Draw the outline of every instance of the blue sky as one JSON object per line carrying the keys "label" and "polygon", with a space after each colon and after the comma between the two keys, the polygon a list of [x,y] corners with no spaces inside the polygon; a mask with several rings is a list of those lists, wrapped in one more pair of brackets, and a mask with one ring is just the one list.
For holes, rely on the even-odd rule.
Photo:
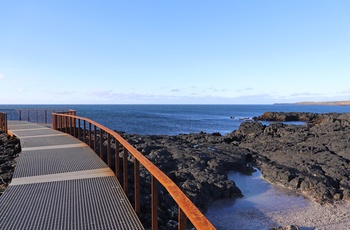
{"label": "blue sky", "polygon": [[16,1],[0,0],[0,104],[181,104],[267,104],[280,102],[350,100],[350,1],[295,0],[291,1],[254,0],[246,1],[225,0],[215,1],[198,0],[96,1],[34,1]]}

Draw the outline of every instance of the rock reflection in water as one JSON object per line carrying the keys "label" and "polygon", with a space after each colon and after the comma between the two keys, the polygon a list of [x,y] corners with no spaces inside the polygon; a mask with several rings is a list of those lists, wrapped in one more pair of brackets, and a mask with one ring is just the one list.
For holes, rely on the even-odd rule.
{"label": "rock reflection in water", "polygon": [[278,186],[272,185],[264,180],[260,172],[258,170],[250,176],[239,173],[229,173],[228,177],[235,182],[238,187],[242,190],[244,197],[236,199],[228,199],[216,201],[211,204],[206,214],[207,218],[219,229],[268,229],[274,227],[280,226],[280,224],[274,222],[271,218],[271,213],[302,208],[307,205],[310,201],[302,196],[296,194],[291,191]]}

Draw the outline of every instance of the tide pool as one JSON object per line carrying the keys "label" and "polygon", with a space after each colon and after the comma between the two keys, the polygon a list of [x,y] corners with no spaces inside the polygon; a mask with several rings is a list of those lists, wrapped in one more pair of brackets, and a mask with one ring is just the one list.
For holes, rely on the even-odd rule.
{"label": "tide pool", "polygon": [[235,199],[226,199],[215,201],[210,205],[206,214],[207,218],[219,229],[227,230],[230,229],[268,229],[280,226],[280,224],[273,220],[273,214],[297,209],[301,209],[309,205],[312,201],[285,188],[275,185],[273,185],[263,179],[261,172],[258,170],[251,175],[246,175],[236,172],[229,173],[228,177],[236,183],[244,195],[244,197]]}

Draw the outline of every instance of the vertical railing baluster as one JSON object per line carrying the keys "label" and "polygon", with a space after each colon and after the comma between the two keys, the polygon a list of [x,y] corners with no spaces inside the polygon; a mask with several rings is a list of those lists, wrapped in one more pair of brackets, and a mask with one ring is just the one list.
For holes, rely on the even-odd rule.
{"label": "vertical railing baluster", "polygon": [[55,115],[52,115],[52,129],[56,130],[55,117]]}
{"label": "vertical railing baluster", "polygon": [[65,116],[65,132],[68,133],[68,118],[69,117]]}
{"label": "vertical railing baluster", "polygon": [[187,224],[187,217],[183,211],[182,210],[180,206],[178,209],[178,230],[186,230]]}
{"label": "vertical railing baluster", "polygon": [[45,124],[49,122],[46,121],[48,120],[47,117],[47,110],[45,110],[45,116],[44,114],[45,118]]}
{"label": "vertical railing baluster", "polygon": [[86,122],[84,119],[83,124],[84,127],[83,132],[83,138],[85,145],[87,143],[86,140]]}
{"label": "vertical railing baluster", "polygon": [[89,121],[89,146],[91,149],[91,124]]}
{"label": "vertical railing baluster", "polygon": [[8,133],[8,124],[7,115],[5,112],[5,132]]}
{"label": "vertical railing baluster", "polygon": [[81,121],[79,117],[78,120],[78,139],[81,140]]}
{"label": "vertical railing baluster", "polygon": [[71,117],[69,117],[69,125],[70,135],[74,136],[73,135],[73,118]]}
{"label": "vertical railing baluster", "polygon": [[134,208],[137,215],[140,216],[140,172],[139,167],[140,169],[140,164],[138,160],[136,159],[134,159],[134,195]]}
{"label": "vertical railing baluster", "polygon": [[107,164],[110,168],[111,166],[111,136],[109,132],[107,134]]}
{"label": "vertical railing baluster", "polygon": [[22,121],[22,110],[19,110],[19,120]]}
{"label": "vertical railing baluster", "polygon": [[100,127],[100,157],[103,161],[104,160],[103,157],[103,131]]}
{"label": "vertical railing baluster", "polygon": [[70,134],[70,124],[69,126],[70,117],[65,117],[68,119],[66,119],[67,133]]}
{"label": "vertical railing baluster", "polygon": [[29,113],[30,113],[29,109],[28,108],[28,112],[27,115],[28,115],[27,119],[29,123],[30,119],[30,117],[29,119],[30,115]]}
{"label": "vertical railing baluster", "polygon": [[123,148],[123,183],[124,191],[127,195],[128,193],[128,152],[126,148],[124,146]]}
{"label": "vertical railing baluster", "polygon": [[116,139],[115,141],[115,174],[118,180],[120,180],[120,170],[119,155],[119,143]]}
{"label": "vertical railing baluster", "polygon": [[73,118],[73,124],[74,128],[73,126],[74,130],[74,137],[78,137],[76,136],[77,134],[76,126],[77,128],[76,122],[76,118]]}
{"label": "vertical railing baluster", "polygon": [[36,114],[37,116],[36,115],[37,119],[37,123],[39,123],[39,110],[35,111],[37,112]]}
{"label": "vertical railing baluster", "polygon": [[94,152],[97,153],[97,134],[96,125],[94,125]]}
{"label": "vertical railing baluster", "polygon": [[158,230],[158,182],[156,178],[152,175],[151,176],[151,203],[152,221],[152,230]]}
{"label": "vertical railing baluster", "polygon": [[53,115],[52,120],[54,117],[55,126],[55,130],[58,130],[58,124],[59,126],[58,121],[58,116],[57,115]]}

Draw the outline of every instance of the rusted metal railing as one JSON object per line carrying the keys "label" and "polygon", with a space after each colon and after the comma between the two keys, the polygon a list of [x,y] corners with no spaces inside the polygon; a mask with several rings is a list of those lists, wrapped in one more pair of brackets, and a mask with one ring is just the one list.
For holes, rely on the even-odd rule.
{"label": "rusted metal railing", "polygon": [[[176,184],[157,167],[142,154],[116,132],[92,120],[74,115],[53,113],[52,116],[52,125],[53,129],[65,132],[85,142],[107,163],[109,167],[114,168],[115,176],[122,182],[124,191],[128,196],[128,157],[130,153],[134,160],[134,208],[136,213],[140,215],[140,164],[151,174],[151,201],[152,229],[158,230],[158,198],[159,184],[164,187],[178,205],[178,229],[182,230],[186,229],[188,219],[196,229],[216,229],[209,221],[180,189]],[[107,136],[107,157],[103,151],[103,135]],[[97,131],[100,131],[100,140],[99,153],[97,150]],[[111,144],[112,137],[115,142],[115,151],[112,153]],[[119,150],[121,146],[122,152],[122,156],[120,160]],[[120,171],[120,163],[122,163],[123,172]],[[114,156],[114,162],[112,162],[112,156]],[[120,177],[122,172],[123,179]]]}
{"label": "rusted metal railing", "polygon": [[7,116],[7,114],[2,112],[0,112],[0,130],[6,133],[8,132]]}

